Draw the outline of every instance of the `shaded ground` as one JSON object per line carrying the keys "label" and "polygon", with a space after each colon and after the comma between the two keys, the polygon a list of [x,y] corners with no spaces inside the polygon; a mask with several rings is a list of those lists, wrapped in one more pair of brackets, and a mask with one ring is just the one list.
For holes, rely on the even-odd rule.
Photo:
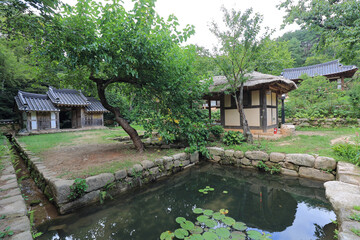
{"label": "shaded ground", "polygon": [[51,149],[39,154],[47,168],[57,173],[59,177],[65,178],[84,177],[97,174],[101,172],[114,172],[119,169],[129,167],[144,160],[154,160],[163,156],[173,154],[180,150],[169,150],[147,149],[145,153],[139,154],[131,145],[120,143],[109,143],[105,144],[79,144],[72,146],[67,146],[60,149]]}

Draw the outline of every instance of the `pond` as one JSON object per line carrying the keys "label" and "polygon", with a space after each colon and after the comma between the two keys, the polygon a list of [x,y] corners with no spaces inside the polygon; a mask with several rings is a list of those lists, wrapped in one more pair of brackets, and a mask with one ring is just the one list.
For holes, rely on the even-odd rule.
{"label": "pond", "polygon": [[[242,221],[250,228],[272,234],[272,239],[300,240],[321,239],[333,239],[333,232],[335,227],[331,220],[337,219],[330,204],[326,199],[322,182],[312,181],[305,179],[276,176],[256,171],[223,166],[216,164],[205,163],[187,169],[168,178],[118,196],[113,200],[106,201],[103,205],[96,205],[84,208],[76,212],[51,221],[38,227],[38,230],[45,233],[38,239],[62,239],[66,240],[87,239],[156,240],[165,230],[175,231],[180,225],[174,221],[178,217],[184,217],[194,222],[196,215],[191,211],[195,208],[210,209],[216,211],[223,209],[229,210],[228,215],[238,221]],[[205,194],[198,191],[207,186],[215,189]]]}

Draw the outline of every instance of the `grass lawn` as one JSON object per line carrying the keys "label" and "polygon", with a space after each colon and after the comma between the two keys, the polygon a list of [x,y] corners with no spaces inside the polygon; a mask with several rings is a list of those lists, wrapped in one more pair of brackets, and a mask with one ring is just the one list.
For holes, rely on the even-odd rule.
{"label": "grass lawn", "polygon": [[[226,149],[232,149],[244,151],[253,150],[260,150],[268,152],[298,153],[317,154],[321,156],[325,156],[332,157],[336,159],[336,156],[333,151],[331,141],[338,138],[345,137],[349,137],[351,141],[355,139],[355,132],[359,132],[359,129],[347,127],[345,128],[296,128],[296,135],[282,138],[278,140],[255,140],[254,144],[252,145],[245,143],[238,145],[227,146],[221,143],[221,147],[224,147]],[[219,142],[214,145],[219,146]]]}
{"label": "grass lawn", "polygon": [[[71,146],[71,145],[96,143],[101,144],[109,143],[113,142],[113,138],[125,136],[128,136],[126,132],[120,127],[115,127],[115,128],[92,130],[88,130],[73,132],[69,132],[55,133],[35,135],[24,136],[18,137],[19,141],[26,144],[28,150],[34,153],[40,153],[44,151],[55,147],[60,148],[64,146]],[[138,132],[140,134],[144,132],[144,129],[140,126],[133,126]]]}

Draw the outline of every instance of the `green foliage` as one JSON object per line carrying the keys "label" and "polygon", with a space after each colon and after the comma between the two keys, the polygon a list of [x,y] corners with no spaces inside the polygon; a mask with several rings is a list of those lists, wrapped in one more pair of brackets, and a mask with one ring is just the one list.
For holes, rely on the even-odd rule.
{"label": "green foliage", "polygon": [[74,180],[74,184],[71,186],[70,187],[70,193],[68,196],[69,200],[73,201],[83,196],[88,188],[88,186],[85,179],[77,178]]}
{"label": "green foliage", "polygon": [[352,220],[354,220],[360,222],[360,214],[358,213],[352,213],[349,218]]}
{"label": "green foliage", "polygon": [[342,161],[345,161],[350,162],[358,166],[360,166],[360,151],[359,146],[358,144],[344,143],[345,144],[340,144],[334,145],[332,149],[337,157]]}
{"label": "green foliage", "polygon": [[11,229],[10,231],[10,226],[6,227],[4,230],[0,230],[0,239],[4,239],[4,238],[12,236],[14,233]]}
{"label": "green foliage", "polygon": [[270,239],[271,235],[266,233],[262,233],[254,230],[247,231],[247,227],[245,223],[241,222],[236,222],[236,220],[230,217],[225,216],[228,212],[228,210],[222,209],[216,212],[207,209],[195,208],[192,213],[199,214],[201,215],[196,218],[198,220],[194,223],[190,221],[183,217],[176,218],[176,222],[181,226],[173,232],[169,231],[163,232],[160,236],[160,240],[182,239],[195,240],[199,239],[204,240],[229,239],[243,240],[247,239],[258,240],[266,240]]}
{"label": "green foliage", "polygon": [[209,187],[211,186],[206,186],[204,189],[200,189],[198,190],[199,192],[204,194],[208,194],[208,192],[214,191],[214,188]]}
{"label": "green foliage", "polygon": [[349,104],[346,92],[337,89],[335,82],[331,82],[323,76],[309,77],[305,75],[300,76],[303,80],[297,89],[289,93],[289,97],[285,105],[285,113],[286,117],[307,118],[322,118],[345,117],[352,117],[352,110]]}
{"label": "green foliage", "polygon": [[290,24],[295,22],[304,28],[313,30],[321,35],[320,41],[320,45],[325,46],[331,45],[335,42],[339,42],[344,47],[340,53],[343,59],[347,64],[357,59],[360,49],[359,38],[360,30],[360,17],[359,12],[360,2],[356,0],[342,1],[312,0],[297,1],[291,0],[284,0],[278,7],[285,10],[287,14],[284,18],[284,24]]}
{"label": "green foliage", "polygon": [[224,132],[224,128],[220,125],[211,125],[210,127],[210,131],[215,137],[215,138],[219,139]]}
{"label": "green foliage", "polygon": [[281,170],[281,166],[278,164],[274,165],[270,167],[266,165],[263,161],[259,161],[257,165],[256,166],[258,169],[263,170],[266,172],[269,172],[271,174],[276,174],[280,173]]}
{"label": "green foliage", "polygon": [[356,235],[360,237],[360,229],[351,228],[351,231]]}
{"label": "green foliage", "polygon": [[227,145],[237,145],[244,141],[245,141],[245,139],[242,133],[237,131],[226,131],[223,138],[223,142]]}
{"label": "green foliage", "polygon": [[35,239],[43,234],[42,232],[37,232],[36,227],[35,229],[34,216],[34,210],[30,210],[32,211],[28,211],[30,223],[31,232],[33,240],[34,239]]}
{"label": "green foliage", "polygon": [[358,205],[354,206],[353,205],[353,209],[357,211],[360,211],[360,206]]}

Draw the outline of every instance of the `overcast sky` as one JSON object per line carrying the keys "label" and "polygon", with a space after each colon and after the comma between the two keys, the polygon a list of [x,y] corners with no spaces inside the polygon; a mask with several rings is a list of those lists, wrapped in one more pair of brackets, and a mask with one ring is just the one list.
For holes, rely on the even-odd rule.
{"label": "overcast sky", "polygon": [[[276,30],[273,37],[281,36],[284,32],[297,29],[299,28],[295,25],[286,27],[285,29],[280,31],[280,27],[282,23],[285,12],[276,8],[281,0],[157,0],[156,5],[156,10],[158,14],[166,19],[170,14],[174,14],[178,19],[182,27],[185,27],[187,23],[194,25],[196,33],[186,42],[190,44],[196,44],[211,49],[217,42],[214,36],[209,30],[209,25],[213,20],[218,23],[222,23],[222,17],[221,6],[225,6],[227,9],[234,8],[243,11],[250,7],[254,8],[254,12],[258,12],[264,16],[263,27],[267,26]],[[124,6],[129,11],[132,7],[132,0],[124,0]],[[77,0],[66,0],[64,1],[70,4],[75,4]]]}

